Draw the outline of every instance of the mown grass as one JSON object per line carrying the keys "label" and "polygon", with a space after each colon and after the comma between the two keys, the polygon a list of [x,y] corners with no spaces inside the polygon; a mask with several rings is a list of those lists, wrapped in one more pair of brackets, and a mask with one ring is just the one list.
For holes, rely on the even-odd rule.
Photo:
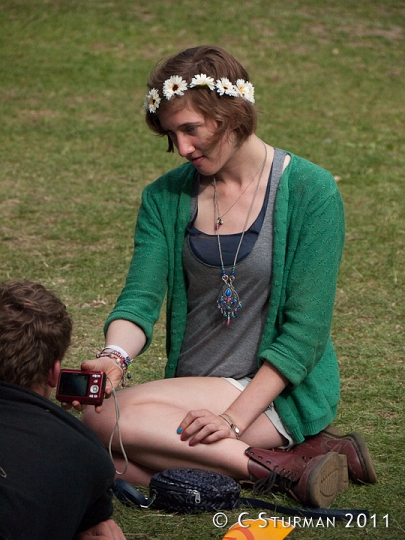
{"label": "mown grass", "polygon": [[[224,46],[245,64],[255,87],[260,116],[258,134],[268,142],[322,165],[335,175],[345,202],[347,222],[346,246],[339,281],[333,330],[342,376],[342,399],[336,424],[342,429],[363,432],[375,461],[379,482],[374,486],[353,486],[333,504],[334,508],[367,508],[377,516],[377,527],[295,528],[290,538],[321,539],[369,538],[390,539],[404,537],[404,353],[405,188],[404,184],[405,142],[405,5],[404,1],[342,0],[281,0],[238,3],[225,0],[197,4],[193,1],[127,1],[1,0],[0,5],[0,278],[32,279],[52,288],[64,299],[75,319],[74,342],[66,362],[74,367],[101,347],[103,323],[124,281],[132,249],[133,228],[143,186],[182,161],[165,153],[166,143],[146,131],[142,108],[147,73],[158,58],[195,44],[212,43]],[[225,531],[214,527],[211,515],[176,516],[116,506],[116,518],[129,538],[145,539],[222,538]],[[134,383],[162,376],[164,361],[164,321],[157,325],[153,347],[135,364]],[[229,513],[230,525],[239,513]],[[389,513],[389,528],[382,518]]]}

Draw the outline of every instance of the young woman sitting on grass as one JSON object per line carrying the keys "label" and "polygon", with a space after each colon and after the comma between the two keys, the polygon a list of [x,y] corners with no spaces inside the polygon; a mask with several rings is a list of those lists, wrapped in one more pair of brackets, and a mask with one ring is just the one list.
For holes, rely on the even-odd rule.
{"label": "young woman sitting on grass", "polygon": [[[135,233],[135,248],[125,287],[106,323],[106,342],[97,359],[84,363],[83,368],[104,370],[117,386],[130,361],[150,346],[154,327],[166,294],[167,359],[165,378],[118,391],[122,438],[130,463],[124,479],[145,486],[156,471],[178,467],[199,467],[223,473],[239,480],[254,480],[272,475],[276,487],[309,506],[329,506],[347,484],[347,474],[356,482],[375,483],[375,472],[364,440],[357,434],[342,436],[328,428],[336,415],[339,398],[339,370],[330,332],[338,272],[344,240],[344,213],[341,197],[332,174],[312,163],[269,144],[255,135],[257,119],[253,86],[246,71],[238,61],[220,47],[202,46],[186,50],[158,64],[151,73],[145,103],[147,125],[157,134],[168,138],[169,152],[175,149],[188,162],[162,176],[144,190]],[[83,418],[107,446],[116,419],[113,401],[107,400],[100,413],[88,407]],[[117,469],[124,465],[117,437],[113,442]]]}

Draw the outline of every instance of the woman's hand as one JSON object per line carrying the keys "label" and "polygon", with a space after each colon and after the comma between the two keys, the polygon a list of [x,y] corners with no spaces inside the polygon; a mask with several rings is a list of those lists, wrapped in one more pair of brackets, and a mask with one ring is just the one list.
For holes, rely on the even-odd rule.
{"label": "woman's hand", "polygon": [[[96,359],[87,361],[81,364],[81,369],[85,371],[101,371],[106,373],[107,377],[105,392],[105,398],[111,397],[112,389],[117,387],[122,379],[123,373],[122,368],[118,365],[114,359],[107,357],[101,357]],[[66,410],[73,408],[81,413],[85,410],[86,406],[77,401],[73,401],[72,403],[62,403],[61,406]],[[102,411],[102,405],[94,407],[98,414]]]}
{"label": "woman's hand", "polygon": [[177,431],[182,441],[188,441],[189,446],[194,446],[199,443],[210,444],[221,439],[229,438],[236,439],[236,435],[227,422],[221,417],[205,409],[201,410],[190,410],[180,424]]}
{"label": "woman's hand", "polygon": [[110,397],[113,388],[117,387],[121,381],[123,374],[123,370],[114,358],[104,356],[99,358],[87,361],[81,364],[81,369],[84,370],[101,371],[106,373],[107,377],[106,389],[105,391],[106,397]]}

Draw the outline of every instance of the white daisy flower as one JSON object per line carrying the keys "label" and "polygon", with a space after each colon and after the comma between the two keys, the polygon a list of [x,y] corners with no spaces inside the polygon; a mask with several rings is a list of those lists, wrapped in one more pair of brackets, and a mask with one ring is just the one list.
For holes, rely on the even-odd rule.
{"label": "white daisy flower", "polygon": [[251,102],[251,103],[255,103],[254,94],[254,89],[253,85],[249,82],[242,79],[238,79],[235,85],[240,96],[244,99]]}
{"label": "white daisy flower", "polygon": [[238,93],[234,85],[226,78],[222,78],[216,81],[216,86],[218,94],[222,96],[224,94],[234,97],[238,97]]}
{"label": "white daisy flower", "polygon": [[163,93],[167,100],[170,100],[173,95],[183,96],[185,91],[187,90],[187,82],[179,76],[174,75],[165,81],[163,85]]}
{"label": "white daisy flower", "polygon": [[198,86],[208,86],[210,90],[214,90],[215,88],[215,82],[213,78],[208,76],[205,74],[200,74],[193,77],[191,82],[189,86],[190,86],[190,88]]}
{"label": "white daisy flower", "polygon": [[146,94],[145,99],[144,106],[145,110],[147,110],[151,113],[155,113],[156,111],[159,107],[161,100],[157,89],[153,88]]}

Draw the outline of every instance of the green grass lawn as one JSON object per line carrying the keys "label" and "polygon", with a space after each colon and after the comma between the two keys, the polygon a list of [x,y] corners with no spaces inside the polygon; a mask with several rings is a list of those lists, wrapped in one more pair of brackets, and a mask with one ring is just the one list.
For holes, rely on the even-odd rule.
{"label": "green grass lawn", "polygon": [[[405,426],[404,414],[405,196],[405,2],[401,0],[315,0],[185,1],[71,0],[0,0],[0,279],[28,279],[41,282],[63,298],[75,320],[74,343],[65,362],[74,367],[93,355],[103,344],[102,326],[123,284],[132,252],[133,230],[143,187],[167,170],[181,163],[180,157],[167,154],[165,141],[155,137],[145,126],[142,107],[147,73],[158,59],[188,46],[210,43],[225,47],[247,66],[260,112],[258,134],[269,143],[294,152],[330,170],[337,180],[345,202],[347,225],[346,246],[339,280],[333,330],[342,376],[342,397],[336,425],[342,429],[362,432],[377,465],[378,483],[373,486],[353,486],[336,500],[332,508],[367,508],[374,517],[366,526],[296,527],[289,539],[395,539],[405,537],[404,470]],[[226,530],[214,527],[211,515],[180,516],[130,509],[117,504],[115,516],[129,540],[221,539]],[[153,344],[132,369],[134,383],[161,377],[165,360],[163,320],[157,326]],[[237,518],[237,513],[228,513],[229,527]],[[280,497],[282,505],[291,501]]]}

